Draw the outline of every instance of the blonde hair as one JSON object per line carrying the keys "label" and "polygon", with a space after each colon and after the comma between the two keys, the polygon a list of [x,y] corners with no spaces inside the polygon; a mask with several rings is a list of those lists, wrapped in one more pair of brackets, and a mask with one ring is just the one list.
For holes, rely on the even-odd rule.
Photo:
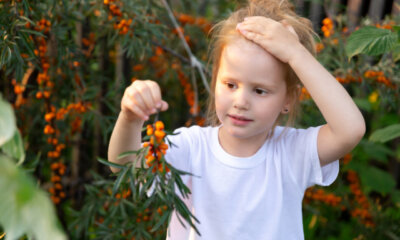
{"label": "blonde hair", "polygon": [[[312,28],[312,24],[310,20],[299,16],[295,13],[293,5],[286,0],[248,0],[245,5],[234,12],[226,19],[221,21],[214,26],[211,30],[212,37],[211,38],[209,64],[213,65],[212,69],[211,90],[209,97],[207,109],[207,124],[214,126],[218,125],[219,121],[216,115],[214,92],[215,92],[216,80],[220,64],[221,55],[225,46],[232,41],[241,37],[236,29],[236,25],[244,20],[245,17],[256,16],[261,16],[270,18],[276,21],[280,21],[285,20],[285,22],[293,27],[301,43],[311,54],[315,56],[315,50],[314,35],[316,35]],[[297,76],[288,64],[284,64],[287,71],[285,80],[287,88],[287,94],[293,101],[288,118],[287,125],[293,124],[297,114],[299,105],[300,88],[300,81]],[[283,118],[281,113],[274,125],[274,128]]]}

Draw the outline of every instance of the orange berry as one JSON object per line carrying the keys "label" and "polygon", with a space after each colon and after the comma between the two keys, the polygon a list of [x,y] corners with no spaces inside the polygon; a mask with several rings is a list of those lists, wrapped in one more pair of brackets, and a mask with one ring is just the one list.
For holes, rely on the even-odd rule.
{"label": "orange berry", "polygon": [[36,98],[39,99],[41,99],[43,96],[42,92],[37,92],[36,94]]}
{"label": "orange berry", "polygon": [[143,145],[143,147],[147,147],[151,144],[148,142],[144,142]]}
{"label": "orange berry", "polygon": [[162,143],[159,145],[159,149],[163,150],[167,150],[168,149],[168,145],[166,143]]}
{"label": "orange berry", "polygon": [[47,98],[47,100],[50,96],[50,92],[48,91],[44,91],[43,94],[44,98]]}
{"label": "orange berry", "polygon": [[17,84],[14,86],[14,93],[17,94],[21,94],[24,90],[25,89],[21,86]]}
{"label": "orange berry", "polygon": [[161,208],[159,207],[158,206],[157,211],[159,214],[160,215],[162,215],[163,212]]}
{"label": "orange berry", "polygon": [[65,198],[66,196],[65,191],[64,193],[63,191],[59,193],[60,198]]}
{"label": "orange berry", "polygon": [[62,189],[62,185],[59,183],[57,183],[54,185],[55,189],[60,190]]}
{"label": "orange berry", "polygon": [[52,112],[50,113],[46,113],[45,116],[45,120],[46,122],[50,122],[55,116],[56,115]]}
{"label": "orange berry", "polygon": [[166,134],[164,131],[160,130],[156,130],[154,133],[155,136],[158,140],[164,138]]}
{"label": "orange berry", "polygon": [[153,128],[147,128],[147,131],[146,132],[148,136],[152,135],[153,133]]}
{"label": "orange berry", "polygon": [[155,124],[156,131],[157,130],[163,130],[164,128],[164,123],[161,121],[157,121]]}
{"label": "orange berry", "polygon": [[59,168],[59,163],[52,163],[51,165],[51,169],[54,170],[58,168]]}
{"label": "orange berry", "polygon": [[51,177],[51,181],[53,182],[57,182],[61,180],[60,176],[56,175],[55,175]]}
{"label": "orange berry", "polygon": [[156,158],[152,155],[151,155],[147,157],[146,160],[146,164],[149,166],[151,166],[155,159]]}

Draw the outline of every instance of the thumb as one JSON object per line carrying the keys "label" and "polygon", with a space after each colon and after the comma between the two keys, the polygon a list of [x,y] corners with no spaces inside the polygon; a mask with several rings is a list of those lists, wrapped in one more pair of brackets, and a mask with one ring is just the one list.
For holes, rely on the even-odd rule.
{"label": "thumb", "polygon": [[161,111],[166,111],[167,110],[169,106],[167,102],[162,100],[161,103],[162,104],[161,107]]}

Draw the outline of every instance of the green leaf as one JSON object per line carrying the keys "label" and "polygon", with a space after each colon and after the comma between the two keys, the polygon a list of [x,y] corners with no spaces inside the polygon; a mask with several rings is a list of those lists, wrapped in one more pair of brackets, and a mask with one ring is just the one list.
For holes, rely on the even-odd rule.
{"label": "green leaf", "polygon": [[111,162],[108,161],[101,158],[96,159],[101,163],[111,167],[122,169],[126,167],[122,165],[121,165]]}
{"label": "green leaf", "polygon": [[362,182],[367,188],[385,195],[386,194],[390,193],[395,189],[396,183],[394,179],[390,174],[375,167],[368,166],[370,167],[368,167],[363,168],[360,172],[359,170],[360,177]]}
{"label": "green leaf", "polygon": [[6,232],[6,239],[17,239],[25,234],[31,236],[35,239],[52,240],[65,240],[66,236],[61,229],[57,218],[54,207],[47,195],[44,191],[37,188],[34,180],[21,169],[17,168],[11,160],[4,156],[0,155],[0,190],[2,197],[0,204],[0,224],[3,231]]}
{"label": "green leaf", "polygon": [[13,138],[8,141],[2,146],[2,150],[9,156],[13,158],[18,160],[17,166],[23,163],[25,159],[25,152],[24,150],[22,138],[19,132],[20,131],[15,131],[14,136]]}
{"label": "green leaf", "polygon": [[138,151],[130,151],[124,152],[118,155],[117,159],[120,159],[130,155],[135,154],[135,155],[141,152],[139,151],[141,150],[136,150]]}
{"label": "green leaf", "polygon": [[126,174],[130,168],[128,167],[124,167],[124,169],[118,173],[118,176],[114,184],[113,189],[113,195],[115,195],[115,194],[118,190],[122,182],[124,181]]}
{"label": "green leaf", "polygon": [[381,142],[383,143],[394,139],[398,137],[400,137],[400,124],[394,124],[384,128],[374,131],[371,135],[369,139],[371,141],[377,142]]}
{"label": "green leaf", "polygon": [[2,99],[0,99],[0,146],[1,146],[13,137],[16,127],[15,118],[13,110],[10,104]]}
{"label": "green leaf", "polygon": [[371,26],[367,26],[356,31],[351,34],[345,47],[346,54],[349,59],[358,54],[362,53],[373,56],[388,52],[392,50],[394,46],[397,41],[397,36],[398,35],[387,29],[382,29]]}
{"label": "green leaf", "polygon": [[[395,62],[396,62],[400,60],[400,43],[398,43],[398,45],[397,43],[393,49],[392,55],[394,63]],[[400,40],[400,37],[399,38]]]}
{"label": "green leaf", "polygon": [[157,224],[149,231],[154,232],[160,228],[158,227],[160,227],[165,223],[168,218],[169,220],[169,215],[171,214],[164,213],[164,214],[157,223]]}

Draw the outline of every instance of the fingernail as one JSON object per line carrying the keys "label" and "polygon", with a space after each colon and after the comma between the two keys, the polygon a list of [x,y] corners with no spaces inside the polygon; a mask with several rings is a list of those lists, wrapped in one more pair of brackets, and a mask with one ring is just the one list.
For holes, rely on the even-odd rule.
{"label": "fingernail", "polygon": [[246,17],[244,19],[245,21],[249,19],[250,18]]}
{"label": "fingernail", "polygon": [[247,31],[245,30],[240,30],[241,33],[245,35],[246,33],[247,35]]}
{"label": "fingernail", "polygon": [[151,113],[156,113],[157,112],[156,108],[153,108],[151,111]]}
{"label": "fingernail", "polygon": [[238,23],[236,27],[237,29],[240,28],[241,24],[242,23]]}
{"label": "fingernail", "polygon": [[150,117],[146,116],[145,115],[144,120],[148,120],[149,118]]}
{"label": "fingernail", "polygon": [[158,108],[161,108],[161,104],[162,105],[160,102],[156,104],[157,109]]}

